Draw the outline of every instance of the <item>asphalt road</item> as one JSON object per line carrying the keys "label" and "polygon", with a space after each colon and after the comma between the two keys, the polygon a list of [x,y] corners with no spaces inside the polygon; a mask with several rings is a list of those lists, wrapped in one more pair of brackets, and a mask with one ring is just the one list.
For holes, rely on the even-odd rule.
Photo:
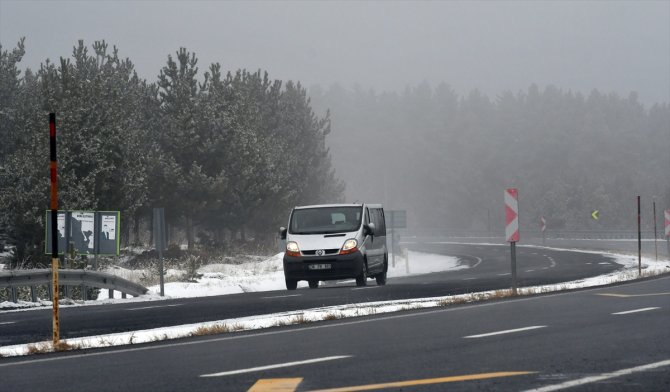
{"label": "asphalt road", "polygon": [[246,333],[189,339],[138,346],[0,360],[0,388],[4,391],[69,391],[74,390],[127,391],[266,391],[283,383],[285,391],[310,391],[333,388],[343,391],[372,390],[370,385],[387,384],[389,390],[453,391],[464,390],[547,391],[564,389],[605,391],[669,391],[670,384],[670,277],[596,289],[443,308],[279,328],[259,333]]}
{"label": "asphalt road", "polygon": [[[354,282],[343,284],[330,283],[316,290],[302,289],[290,292],[286,291],[261,292],[211,297],[180,299],[151,302],[79,307],[60,307],[60,330],[62,339],[179,325],[326,306],[374,301],[430,297],[507,288],[511,287],[509,246],[460,245],[450,244],[423,244],[412,246],[417,250],[434,253],[457,256],[461,263],[472,266],[468,269],[390,279],[385,287],[377,287],[373,280],[368,280],[368,289],[356,288]],[[562,282],[603,274],[621,268],[609,258],[600,255],[518,247],[517,252],[518,286],[526,286]],[[1,346],[49,340],[51,336],[51,308],[17,312],[0,312],[0,342]]]}

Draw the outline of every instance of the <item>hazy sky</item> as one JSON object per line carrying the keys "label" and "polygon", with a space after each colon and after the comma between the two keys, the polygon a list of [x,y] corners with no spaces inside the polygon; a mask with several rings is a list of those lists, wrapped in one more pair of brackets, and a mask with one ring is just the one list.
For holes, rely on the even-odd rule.
{"label": "hazy sky", "polygon": [[30,1],[0,0],[0,41],[4,50],[14,46],[20,37],[26,36],[27,53],[22,64],[35,69],[47,58],[53,60],[69,55],[79,38],[89,44],[101,39],[118,46],[120,55],[131,59],[142,77],[155,80],[168,55],[183,46],[198,54],[201,72],[212,62],[220,62],[226,71],[241,68],[268,70],[272,78],[298,80],[307,86],[319,84],[325,87],[337,81],[347,88],[355,84],[378,90],[396,90],[425,81],[434,84],[445,81],[462,94],[476,87],[492,96],[506,89],[525,89],[532,83],[588,92],[593,88],[622,95],[636,90],[644,103],[670,102],[670,1],[576,1],[384,2],[322,1],[306,2],[147,1]]}

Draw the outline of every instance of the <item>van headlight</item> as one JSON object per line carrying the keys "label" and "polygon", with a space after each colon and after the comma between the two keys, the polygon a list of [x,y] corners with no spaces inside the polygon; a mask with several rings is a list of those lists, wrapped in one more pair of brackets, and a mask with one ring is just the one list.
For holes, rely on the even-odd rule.
{"label": "van headlight", "polygon": [[357,240],[355,239],[349,239],[347,240],[346,240],[342,247],[340,251],[340,254],[347,254],[355,252],[358,250],[357,245]]}
{"label": "van headlight", "polygon": [[299,247],[297,243],[293,241],[289,241],[286,245],[286,253],[288,256],[292,256],[297,257],[295,256],[300,256],[300,252]]}

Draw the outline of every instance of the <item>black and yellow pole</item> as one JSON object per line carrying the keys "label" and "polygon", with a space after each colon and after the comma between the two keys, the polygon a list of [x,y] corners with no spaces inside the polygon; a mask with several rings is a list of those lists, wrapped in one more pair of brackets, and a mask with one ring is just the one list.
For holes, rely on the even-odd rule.
{"label": "black and yellow pole", "polygon": [[50,169],[51,191],[51,223],[52,263],[52,281],[53,319],[53,330],[52,341],[54,345],[59,344],[59,295],[58,272],[59,265],[58,244],[58,205],[57,182],[57,161],[56,134],[55,113],[49,113],[50,140]]}

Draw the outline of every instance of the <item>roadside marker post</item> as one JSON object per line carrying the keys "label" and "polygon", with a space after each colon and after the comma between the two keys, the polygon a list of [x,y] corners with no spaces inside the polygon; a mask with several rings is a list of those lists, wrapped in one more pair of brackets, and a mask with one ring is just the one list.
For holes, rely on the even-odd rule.
{"label": "roadside marker post", "polygon": [[641,205],[640,196],[637,196],[637,209],[638,213],[637,216],[638,238],[638,268],[639,276],[641,276]]}
{"label": "roadside marker post", "polygon": [[658,261],[658,257],[657,236],[657,228],[656,207],[656,203],[654,199],[653,202],[653,213],[654,233],[654,238],[655,256],[655,260]]}
{"label": "roadside marker post", "polygon": [[541,221],[541,225],[542,241],[543,246],[545,245],[545,241],[546,221],[544,217],[545,216],[541,216],[540,221]]}
{"label": "roadside marker post", "polygon": [[512,291],[513,295],[517,295],[517,284],[516,261],[516,242],[518,242],[520,238],[519,231],[518,208],[518,189],[514,188],[509,188],[505,190],[504,198],[506,222],[505,229],[506,241],[510,242],[511,250],[511,262],[512,284]]}
{"label": "roadside marker post", "polygon": [[665,235],[667,240],[668,254],[668,258],[670,261],[670,209],[667,209],[664,214],[665,220]]}
{"label": "roadside marker post", "polygon": [[164,269],[163,252],[166,248],[165,221],[164,208],[153,208],[153,234],[155,246],[159,256],[159,268],[160,296],[164,296]]}
{"label": "roadside marker post", "polygon": [[58,244],[58,230],[57,226],[58,208],[57,179],[57,155],[55,113],[49,113],[49,120],[50,144],[50,160],[51,206],[52,254],[52,302],[53,306],[52,329],[52,342],[54,346],[59,343],[59,295],[58,272],[59,265]]}

